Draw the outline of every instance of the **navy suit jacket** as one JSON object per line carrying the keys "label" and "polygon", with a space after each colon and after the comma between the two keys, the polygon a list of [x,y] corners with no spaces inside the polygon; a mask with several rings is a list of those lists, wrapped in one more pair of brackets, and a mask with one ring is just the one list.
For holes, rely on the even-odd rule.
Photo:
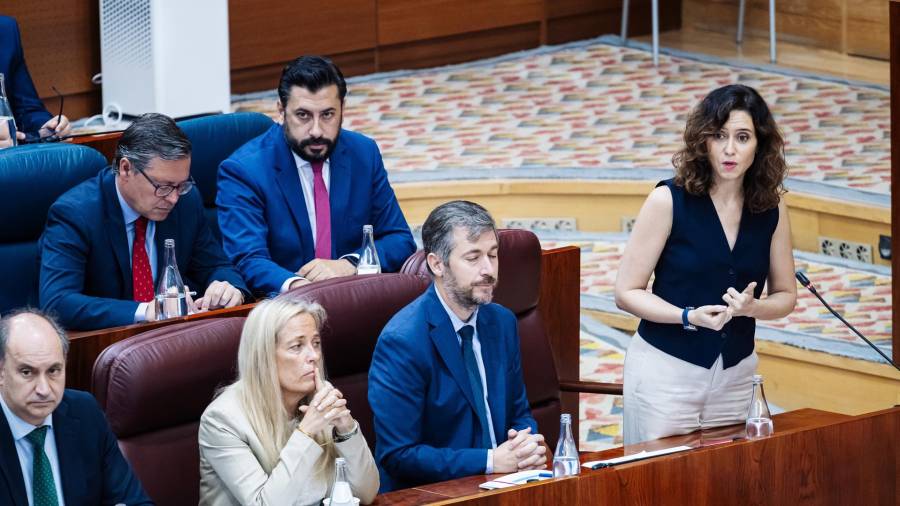
{"label": "navy suit jacket", "polygon": [[[115,188],[115,173],[103,169],[95,178],[85,181],[62,195],[50,208],[46,226],[39,243],[41,259],[39,296],[41,308],[55,313],[66,328],[84,330],[132,324],[138,303],[133,300],[133,280],[129,248],[122,211]],[[165,220],[156,223],[157,276],[163,271],[165,259],[164,239],[174,238],[178,268],[185,283],[201,295],[212,281],[225,281],[249,294],[241,276],[225,257],[206,220],[198,190],[194,189],[181,198]]]}
{"label": "navy suit jacket", "polygon": [[[426,292],[395,315],[379,336],[369,372],[368,399],[373,411],[376,437],[376,459],[381,476],[381,492],[484,473],[487,461],[487,448],[480,447],[481,430],[457,334],[432,285]],[[494,303],[480,306],[476,323],[486,375],[488,402],[498,446],[505,441],[508,428],[523,429],[529,426],[535,434],[538,426],[531,415],[522,374],[516,318],[508,309]]]}
{"label": "navy suit jacket", "polygon": [[52,117],[39,98],[28,71],[24,57],[19,28],[15,19],[8,16],[0,16],[0,73],[4,74],[6,91],[19,130],[31,133],[36,132]]}
{"label": "navy suit jacket", "polygon": [[[314,203],[305,203],[297,167],[292,152],[284,138],[282,126],[275,123],[268,131],[245,144],[221,164],[218,174],[218,192],[216,201],[225,252],[238,268],[254,292],[266,294],[279,292],[283,283],[305,264],[315,258],[314,242],[306,206]],[[330,159],[330,187],[329,196],[331,215],[332,259],[361,251],[363,224],[374,225],[375,242],[383,272],[396,272],[415,250],[415,243],[389,182],[378,147],[372,139],[349,130],[342,130]]]}
{"label": "navy suit jacket", "polygon": [[[64,501],[67,506],[109,505],[123,503],[129,506],[153,504],[144,491],[140,483],[120,451],[117,440],[97,403],[91,395],[85,392],[67,389],[60,404],[53,413],[53,430],[56,440]],[[13,506],[28,506],[27,497],[23,478],[14,440],[5,416],[0,413],[0,504]]]}

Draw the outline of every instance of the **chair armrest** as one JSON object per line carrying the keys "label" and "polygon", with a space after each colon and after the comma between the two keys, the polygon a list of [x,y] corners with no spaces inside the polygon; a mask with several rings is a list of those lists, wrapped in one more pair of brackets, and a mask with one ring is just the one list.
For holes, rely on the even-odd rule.
{"label": "chair armrest", "polygon": [[618,383],[584,382],[586,381],[563,381],[559,383],[561,391],[568,392],[574,392],[600,394],[619,395],[623,395],[623,385]]}

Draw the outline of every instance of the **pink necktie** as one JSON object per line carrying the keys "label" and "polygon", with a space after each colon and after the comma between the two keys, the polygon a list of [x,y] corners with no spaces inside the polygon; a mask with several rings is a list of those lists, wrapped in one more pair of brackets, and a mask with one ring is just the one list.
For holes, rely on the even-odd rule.
{"label": "pink necktie", "polygon": [[316,219],[316,229],[315,254],[316,258],[331,259],[331,227],[330,206],[328,193],[322,173],[323,165],[323,161],[313,161],[311,164],[314,176],[314,195]]}

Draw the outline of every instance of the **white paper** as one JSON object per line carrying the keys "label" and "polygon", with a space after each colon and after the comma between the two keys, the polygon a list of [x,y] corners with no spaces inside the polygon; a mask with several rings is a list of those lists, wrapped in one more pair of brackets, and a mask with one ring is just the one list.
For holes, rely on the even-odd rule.
{"label": "white paper", "polygon": [[483,483],[478,486],[483,489],[490,490],[509,487],[524,484],[530,481],[538,481],[552,478],[552,472],[548,470],[528,470],[514,473],[502,476],[494,480]]}
{"label": "white paper", "polygon": [[581,467],[592,468],[598,464],[603,464],[608,466],[630,462],[654,457],[694,449],[690,446],[679,446],[651,451],[642,451],[637,453],[615,458],[605,460],[585,462]]}

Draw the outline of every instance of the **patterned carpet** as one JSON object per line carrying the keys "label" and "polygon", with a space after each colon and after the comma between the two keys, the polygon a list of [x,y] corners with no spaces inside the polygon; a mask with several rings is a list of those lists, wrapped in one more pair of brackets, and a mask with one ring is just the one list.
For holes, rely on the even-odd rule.
{"label": "patterned carpet", "polygon": [[[888,90],[875,86],[843,83],[770,70],[730,66],[708,58],[662,55],[659,68],[654,68],[646,51],[614,45],[615,38],[607,38],[523,52],[495,59],[429,70],[379,74],[351,79],[345,115],[345,127],[365,133],[380,142],[388,172],[453,177],[460,171],[511,171],[529,177],[529,169],[670,169],[670,158],[680,145],[686,114],[701,97],[717,86],[738,82],[757,88],[770,104],[787,141],[786,154],[791,167],[789,187],[886,205],[889,188],[890,123]],[[237,97],[234,110],[256,110],[275,116],[275,95],[273,91]]]}

